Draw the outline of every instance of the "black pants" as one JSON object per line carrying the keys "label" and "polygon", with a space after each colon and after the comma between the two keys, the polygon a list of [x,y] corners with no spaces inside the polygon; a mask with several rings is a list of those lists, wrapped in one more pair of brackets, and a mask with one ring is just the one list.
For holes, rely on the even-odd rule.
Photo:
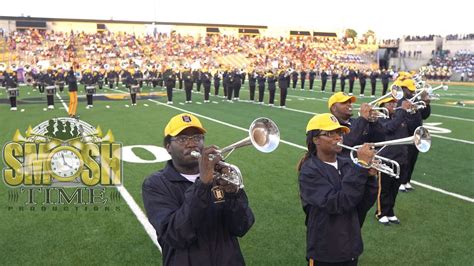
{"label": "black pants", "polygon": [[309,89],[312,90],[313,90],[314,80],[315,79],[310,79],[309,82]]}
{"label": "black pants", "polygon": [[331,89],[334,94],[336,86],[337,80],[336,79],[332,79],[332,89]]}
{"label": "black pants", "polygon": [[304,89],[305,81],[305,79],[301,79],[301,89]]}
{"label": "black pants", "polygon": [[353,93],[354,83],[355,80],[353,79],[349,79],[349,93]]}
{"label": "black pants", "polygon": [[382,82],[383,90],[382,96],[383,94],[384,96],[387,92],[388,88],[388,82]]}
{"label": "black pants", "polygon": [[215,95],[217,96],[219,93],[220,82],[214,82],[214,90],[215,88],[214,92],[214,96]]}
{"label": "black pants", "polygon": [[414,170],[419,152],[415,145],[408,145],[408,146],[407,167],[402,170],[406,170],[406,174],[402,174],[400,178],[400,182],[401,184],[405,184],[411,181],[412,174]]}
{"label": "black pants", "polygon": [[228,87],[229,87],[228,83],[224,82],[223,85],[223,89],[224,97],[227,97]]}
{"label": "black pants", "polygon": [[183,81],[181,78],[178,82],[179,86],[179,89],[183,89]]}
{"label": "black pants", "polygon": [[209,100],[210,90],[211,84],[209,83],[205,83],[203,84],[204,90],[204,100],[207,101]]}
{"label": "black pants", "polygon": [[250,101],[254,101],[255,95],[256,85],[254,84],[250,84],[249,82],[250,97]]}
{"label": "black pants", "polygon": [[342,81],[340,83],[341,91],[344,92],[345,88],[345,81],[340,80]]}
{"label": "black pants", "polygon": [[241,83],[239,83],[235,85],[234,88],[234,98],[239,98],[241,86]]}
{"label": "black pants", "polygon": [[173,86],[167,85],[169,86],[166,86],[167,93],[167,97],[168,101],[172,101],[173,97]]}
{"label": "black pants", "polygon": [[275,89],[269,89],[269,104],[274,104],[275,93]]}
{"label": "black pants", "polygon": [[186,85],[185,83],[185,91],[186,97],[186,101],[191,101],[191,97],[192,87],[193,87],[192,82],[190,85]]}
{"label": "black pants", "polygon": [[228,84],[227,87],[227,98],[228,100],[232,100],[233,95],[234,85],[232,84]]}
{"label": "black pants", "polygon": [[371,81],[371,95],[375,95],[376,91],[376,81]]}
{"label": "black pants", "polygon": [[289,89],[285,88],[280,88],[280,106],[284,106],[286,105],[287,91]]}
{"label": "black pants", "polygon": [[93,96],[92,94],[88,94],[86,95],[87,101],[87,105],[93,105]]}
{"label": "black pants", "polygon": [[360,94],[363,95],[365,90],[366,83],[365,79],[364,81],[360,81],[360,85],[361,89],[360,90]]}
{"label": "black pants", "polygon": [[17,97],[11,97],[9,98],[10,100],[11,107],[17,107]]}
{"label": "black pants", "polygon": [[258,98],[260,99],[258,100],[261,104],[263,102],[265,89],[265,85],[261,86],[259,84],[258,88],[259,94]]}
{"label": "black pants", "polygon": [[[377,201],[377,210],[376,217],[379,218],[385,216],[395,216],[394,209],[396,198],[398,194],[398,190],[400,186],[400,180],[383,173],[382,172],[379,181],[379,185],[380,195]],[[404,171],[406,168],[406,164],[400,164],[401,171]]]}
{"label": "black pants", "polygon": [[295,89],[296,89],[297,80],[292,80],[292,88]]}
{"label": "black pants", "polygon": [[54,106],[54,95],[47,95],[47,105],[50,106]]}
{"label": "black pants", "polygon": [[200,92],[202,82],[200,81],[199,81],[196,83],[197,87],[197,91]]}
{"label": "black pants", "polygon": [[132,104],[136,104],[136,93],[132,93],[130,94],[131,96]]}
{"label": "black pants", "polygon": [[321,80],[322,82],[321,91],[325,91],[325,87],[327,82],[327,79],[323,79]]}

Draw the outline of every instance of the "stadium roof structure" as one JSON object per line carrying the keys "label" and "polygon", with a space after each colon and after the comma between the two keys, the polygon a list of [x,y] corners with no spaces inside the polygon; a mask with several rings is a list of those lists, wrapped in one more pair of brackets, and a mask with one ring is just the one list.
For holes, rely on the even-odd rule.
{"label": "stadium roof structure", "polygon": [[94,23],[109,23],[132,24],[144,24],[165,25],[188,26],[194,26],[217,27],[229,27],[248,28],[267,29],[269,26],[259,25],[249,25],[227,24],[216,24],[198,23],[176,22],[170,22],[148,21],[142,21],[120,20],[108,20],[88,19],[66,18],[56,18],[38,17],[34,17],[26,16],[28,17],[20,16],[0,16],[0,20],[12,20],[26,22],[71,22]]}

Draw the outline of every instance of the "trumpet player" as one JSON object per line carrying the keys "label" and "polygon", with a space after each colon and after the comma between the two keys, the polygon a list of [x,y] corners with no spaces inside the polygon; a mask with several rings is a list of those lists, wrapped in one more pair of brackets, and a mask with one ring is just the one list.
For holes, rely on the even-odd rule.
{"label": "trumpet player", "polygon": [[357,265],[358,257],[363,253],[363,245],[359,218],[367,213],[358,211],[371,208],[370,196],[378,191],[371,185],[374,173],[368,168],[372,161],[375,153],[370,144],[365,144],[357,150],[358,166],[350,159],[339,155],[342,149],[338,144],[343,141],[344,135],[350,132],[349,128],[339,124],[338,119],[331,114],[325,113],[313,117],[308,123],[306,129],[306,139],[307,151],[298,166],[300,195],[304,211],[306,215],[306,233],[307,245],[306,258],[309,265]]}
{"label": "trumpet player", "polygon": [[[155,229],[158,241],[162,248],[163,265],[246,265],[239,244],[238,237],[243,237],[254,223],[254,217],[244,190],[240,189],[236,193],[233,186],[223,183],[219,184],[213,176],[216,172],[216,165],[222,159],[215,145],[204,147],[204,138],[206,131],[197,117],[184,113],[172,117],[164,129],[164,146],[171,157],[164,168],[145,179],[142,188],[143,200],[148,219]],[[197,151],[201,154],[199,159],[190,154]],[[214,201],[219,197],[224,197],[225,201]]]}
{"label": "trumpet player", "polygon": [[[411,108],[412,103],[404,99],[400,100],[401,108],[395,109],[397,102],[394,98],[390,97],[377,102],[382,107],[387,108],[389,114],[389,118],[380,118],[377,124],[378,136],[382,136],[381,141],[386,141],[404,138],[410,136],[409,127],[410,120],[413,119],[408,112]],[[379,176],[379,191],[377,199],[377,204],[376,217],[379,223],[386,225],[392,224],[399,224],[400,221],[395,214],[394,209],[397,195],[401,184],[399,179],[393,177],[385,173],[381,172]],[[406,175],[407,165],[408,145],[390,145],[382,149],[378,155],[396,161],[400,167],[400,176]]]}
{"label": "trumpet player", "polygon": [[[411,178],[417,159],[419,152],[413,145],[409,145],[408,149],[407,158],[407,170],[401,175],[400,180],[401,184],[399,190],[405,192],[413,189],[410,183]],[[423,120],[427,119],[431,113],[430,101],[428,93],[425,91],[420,95],[421,101],[425,102],[425,108],[419,109],[418,108],[416,112],[412,113],[409,125],[409,133],[412,134],[419,125],[420,127],[423,123]],[[413,79],[409,76],[398,79],[393,83],[402,88],[404,93],[405,100],[411,99],[416,91],[416,85]]]}

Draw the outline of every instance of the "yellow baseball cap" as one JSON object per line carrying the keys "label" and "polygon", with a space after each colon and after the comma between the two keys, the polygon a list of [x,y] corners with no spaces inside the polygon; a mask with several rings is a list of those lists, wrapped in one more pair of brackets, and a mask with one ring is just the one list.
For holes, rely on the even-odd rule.
{"label": "yellow baseball cap", "polygon": [[326,113],[322,114],[316,115],[312,118],[311,118],[307,125],[306,129],[306,133],[307,133],[312,130],[321,130],[330,131],[335,130],[341,128],[346,134],[350,132],[350,128],[343,126],[341,126],[335,116],[329,113]]}
{"label": "yellow baseball cap", "polygon": [[378,107],[379,106],[385,103],[392,102],[392,101],[396,102],[397,100],[394,98],[390,96],[391,97],[388,97],[377,102]]}
{"label": "yellow baseball cap", "polygon": [[334,103],[340,103],[348,101],[350,98],[352,104],[353,103],[356,101],[356,97],[354,96],[350,96],[343,92],[338,92],[334,94],[328,99],[328,108],[330,109]]}
{"label": "yellow baseball cap", "polygon": [[170,119],[164,130],[164,136],[176,136],[182,131],[187,128],[192,127],[199,129],[203,134],[207,132],[203,127],[201,123],[198,118],[191,114],[187,113],[184,113],[177,115]]}
{"label": "yellow baseball cap", "polygon": [[409,90],[413,92],[414,90],[415,92],[416,86],[414,80],[413,80],[409,78],[407,79],[397,79],[393,84],[401,87],[405,87]]}

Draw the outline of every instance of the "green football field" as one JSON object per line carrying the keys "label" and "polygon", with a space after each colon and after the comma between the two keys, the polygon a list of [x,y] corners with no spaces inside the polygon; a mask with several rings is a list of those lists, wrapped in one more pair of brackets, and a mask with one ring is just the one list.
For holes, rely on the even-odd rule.
{"label": "green football field", "polygon": [[[245,189],[256,218],[254,226],[240,241],[247,265],[305,265],[305,219],[298,192],[296,164],[304,153],[305,129],[308,120],[316,113],[327,112],[327,99],[331,93],[320,93],[320,83],[316,82],[315,91],[289,89],[286,110],[248,102],[249,92],[246,83],[242,89],[239,102],[228,103],[219,97],[211,96],[211,103],[203,103],[203,93],[193,92],[193,104],[184,104],[184,90],[175,90],[174,105],[167,105],[164,89],[145,87],[137,105],[132,107],[124,88],[99,90],[92,109],[87,109],[81,86],[78,110],[80,119],[94,126],[100,125],[104,133],[111,128],[116,140],[126,147],[134,145],[162,146],[164,127],[171,117],[182,112],[189,112],[198,116],[207,130],[206,143],[224,147],[248,136],[247,129],[254,118],[267,117],[276,122],[280,129],[281,139],[279,147],[272,153],[264,154],[249,146],[235,151],[226,161],[239,166],[244,177]],[[413,177],[415,190],[407,193],[399,193],[395,210],[402,224],[386,226],[377,223],[373,208],[369,213],[363,228],[364,252],[359,260],[360,265],[473,265],[474,230],[472,226],[474,221],[474,87],[449,85],[449,90],[440,92],[441,100],[432,103],[432,115],[424,122],[432,134],[432,146],[428,153],[420,154]],[[139,214],[143,207],[141,188],[144,178],[163,167],[165,162],[147,163],[132,163],[125,161],[123,165],[123,189],[107,188],[106,195],[109,200],[105,205],[69,204],[28,204],[27,192],[0,184],[0,265],[26,264],[121,264],[161,264],[161,253],[144,228]],[[0,144],[10,142],[18,128],[23,134],[29,125],[34,126],[52,118],[67,116],[65,106],[68,102],[67,92],[57,93],[55,109],[46,111],[46,96],[28,87],[21,87],[18,112],[11,112],[4,89],[0,89]],[[144,147],[134,147],[133,152],[143,160],[152,161],[156,157]],[[366,97],[358,99],[357,103],[373,100]],[[279,105],[277,92],[275,104]],[[356,86],[356,97],[360,89]],[[264,100],[268,101],[268,90]],[[127,191],[132,197],[126,198]]]}

